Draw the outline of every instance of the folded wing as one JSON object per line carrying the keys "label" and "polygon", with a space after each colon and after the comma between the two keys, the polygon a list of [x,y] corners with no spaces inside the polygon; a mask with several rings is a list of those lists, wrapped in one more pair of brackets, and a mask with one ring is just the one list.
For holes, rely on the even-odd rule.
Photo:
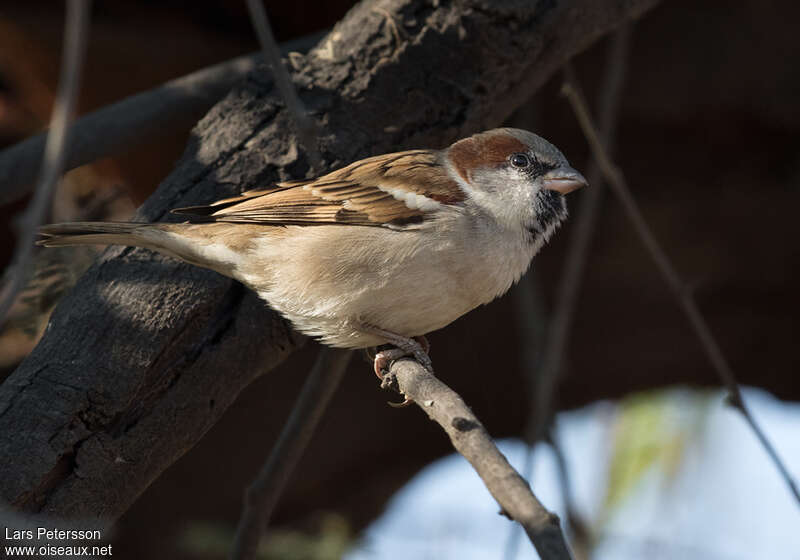
{"label": "folded wing", "polygon": [[441,165],[438,152],[427,150],[413,150],[364,159],[311,181],[300,181],[277,184],[273,189],[248,191],[239,196],[218,201],[210,205],[175,209],[174,213],[186,215],[199,221],[310,225],[317,224],[342,224],[376,226],[399,225],[421,222],[429,214],[447,204],[455,204],[461,201],[460,190]]}

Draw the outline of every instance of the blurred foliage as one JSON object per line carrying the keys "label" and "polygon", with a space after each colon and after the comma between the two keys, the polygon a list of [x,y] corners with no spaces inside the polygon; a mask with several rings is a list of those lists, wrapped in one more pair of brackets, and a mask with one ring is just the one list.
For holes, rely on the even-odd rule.
{"label": "blurred foliage", "polygon": [[[270,529],[262,538],[257,557],[261,560],[339,560],[353,541],[350,525],[344,517],[330,512],[321,516],[317,533],[302,532],[297,530]],[[200,558],[227,558],[234,536],[234,529],[226,525],[203,522],[191,522],[179,536],[179,548]]]}
{"label": "blurred foliage", "polygon": [[606,518],[627,498],[631,496],[644,478],[652,473],[660,477],[664,484],[669,484],[681,468],[687,447],[701,437],[709,408],[712,403],[711,394],[703,392],[678,392],[673,389],[639,393],[621,400],[614,430],[614,441],[610,459],[604,513],[601,517]]}

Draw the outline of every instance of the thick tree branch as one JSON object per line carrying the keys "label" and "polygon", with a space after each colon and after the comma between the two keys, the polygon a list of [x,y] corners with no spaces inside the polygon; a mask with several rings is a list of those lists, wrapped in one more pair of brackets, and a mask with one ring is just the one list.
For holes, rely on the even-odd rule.
{"label": "thick tree branch", "polygon": [[543,560],[572,558],[557,516],[547,510],[535,496],[528,484],[510,464],[494,443],[485,428],[464,402],[461,397],[418,363],[408,359],[401,359],[392,364],[390,371],[384,378],[384,387],[390,387],[416,402],[428,416],[444,429],[456,450],[468,460],[507,516],[520,523]]}
{"label": "thick tree branch", "polygon": [[[276,365],[303,342],[279,318],[236,282],[144,250],[115,248],[107,251],[56,309],[41,343],[0,389],[0,456],[17,458],[0,476],[0,497],[15,506],[62,516],[117,518],[158,475],[197,442],[247,384]],[[323,168],[332,168],[365,156],[415,146],[441,146],[477,130],[498,125],[566,60],[613,27],[655,5],[655,0],[588,0],[539,3],[493,2],[426,3],[421,0],[386,0],[358,4],[310,55],[292,57],[293,80],[307,109],[319,125]],[[196,127],[180,163],[138,212],[138,220],[170,220],[169,208],[206,202],[280,179],[300,178],[310,169],[290,126],[290,116],[262,66],[217,105]]]}

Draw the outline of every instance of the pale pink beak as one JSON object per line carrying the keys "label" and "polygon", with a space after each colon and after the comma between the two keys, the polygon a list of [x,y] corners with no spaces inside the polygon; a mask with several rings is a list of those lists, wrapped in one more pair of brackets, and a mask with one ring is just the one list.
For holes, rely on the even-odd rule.
{"label": "pale pink beak", "polygon": [[582,187],[588,186],[587,180],[577,171],[569,167],[560,167],[543,175],[543,186],[545,189],[555,191],[563,195]]}

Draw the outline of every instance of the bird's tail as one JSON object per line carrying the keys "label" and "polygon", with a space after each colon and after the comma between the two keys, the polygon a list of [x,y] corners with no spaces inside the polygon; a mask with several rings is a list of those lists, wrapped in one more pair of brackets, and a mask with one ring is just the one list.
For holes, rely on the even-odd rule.
{"label": "bird's tail", "polygon": [[[39,232],[43,237],[37,244],[49,247],[56,247],[74,245],[122,245],[147,248],[194,265],[210,269],[247,283],[240,273],[240,269],[246,266],[247,262],[238,246],[239,239],[226,234],[231,224],[219,223],[145,223],[123,222],[77,222],[46,225],[40,228]],[[244,230],[245,234],[252,233]]]}
{"label": "bird's tail", "polygon": [[38,231],[44,238],[37,241],[37,245],[52,247],[83,245],[124,245],[149,248],[162,251],[167,231],[171,224],[155,224],[124,222],[75,222],[69,223],[52,224],[43,226]]}
{"label": "bird's tail", "polygon": [[216,224],[185,224],[117,222],[75,222],[46,225],[40,228],[39,233],[44,237],[36,243],[46,247],[56,247],[76,245],[121,245],[147,248],[194,265],[209,268],[227,276],[235,277],[235,268],[238,263],[234,252],[225,249],[224,240],[217,236]]}

